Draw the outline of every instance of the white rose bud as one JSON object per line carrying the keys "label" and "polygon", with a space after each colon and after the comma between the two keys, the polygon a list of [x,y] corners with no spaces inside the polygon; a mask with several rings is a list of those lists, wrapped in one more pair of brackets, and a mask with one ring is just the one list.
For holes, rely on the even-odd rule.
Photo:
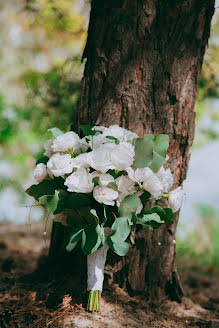
{"label": "white rose bud", "polygon": [[118,145],[115,144],[110,153],[112,163],[114,166],[116,170],[121,171],[131,166],[134,160],[135,153],[134,146],[131,144],[126,142],[122,142]]}
{"label": "white rose bud", "polygon": [[51,173],[56,177],[62,176],[65,174],[71,173],[73,169],[72,160],[71,156],[68,154],[62,155],[58,153],[57,153],[53,155],[52,156],[47,163],[47,167],[49,171],[49,173]]}
{"label": "white rose bud", "polygon": [[75,132],[71,131],[64,134],[60,135],[53,141],[52,148],[53,152],[65,152],[69,150],[71,150],[75,153],[77,153],[79,151],[80,147],[79,140],[80,140],[78,135]]}
{"label": "white rose bud", "polygon": [[173,176],[169,168],[165,170],[163,166],[162,166],[156,174],[160,181],[163,187],[163,192],[168,192],[173,185]]}
{"label": "white rose bud", "polygon": [[45,150],[44,155],[50,158],[52,156],[53,152],[51,147],[53,143],[54,139],[51,139],[47,140],[44,144],[44,148]]}
{"label": "white rose bud", "polygon": [[92,177],[92,179],[96,177],[99,177],[100,183],[101,185],[106,186],[110,183],[115,181],[112,175],[111,175],[107,173],[103,173],[96,171],[95,171],[91,173]]}
{"label": "white rose bud", "polygon": [[88,193],[92,192],[94,185],[92,181],[92,176],[90,173],[89,174],[85,168],[81,168],[76,171],[77,172],[72,173],[69,177],[67,177],[65,182],[64,184],[68,187],[68,191],[71,192],[84,193]]}
{"label": "white rose bud", "polygon": [[168,201],[171,208],[174,213],[178,211],[180,208],[182,204],[183,198],[183,191],[182,187],[178,187],[178,188],[174,190],[169,193],[169,197]]}
{"label": "white rose bud", "polygon": [[47,168],[45,164],[41,163],[37,165],[34,171],[34,176],[35,180],[39,183],[45,179],[47,175]]}
{"label": "white rose bud", "polygon": [[97,186],[94,188],[93,195],[94,198],[97,202],[112,206],[115,204],[115,200],[116,200],[118,196],[118,192],[110,188],[102,186]]}

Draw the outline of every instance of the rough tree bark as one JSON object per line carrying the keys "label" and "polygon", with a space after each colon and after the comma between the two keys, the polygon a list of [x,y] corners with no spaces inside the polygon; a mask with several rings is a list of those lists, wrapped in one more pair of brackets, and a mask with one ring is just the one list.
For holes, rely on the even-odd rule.
{"label": "rough tree bark", "polygon": [[[86,61],[78,112],[80,124],[110,125],[116,124],[129,129],[141,135],[148,133],[164,133],[170,136],[169,158],[168,163],[174,175],[175,185],[181,184],[186,177],[190,155],[189,151],[193,141],[195,125],[195,117],[194,108],[197,92],[199,77],[206,45],[209,37],[211,20],[214,10],[214,0],[113,0],[109,1],[93,0],[90,19],[88,37],[83,57]],[[175,235],[178,217],[169,229],[164,227],[152,232],[141,229],[135,233],[135,242],[127,255],[123,258],[111,255],[109,261],[114,273],[111,280],[117,282],[131,292],[144,292],[149,300],[160,299],[169,294],[172,299],[179,300],[183,294],[179,284],[174,263],[175,253]]]}

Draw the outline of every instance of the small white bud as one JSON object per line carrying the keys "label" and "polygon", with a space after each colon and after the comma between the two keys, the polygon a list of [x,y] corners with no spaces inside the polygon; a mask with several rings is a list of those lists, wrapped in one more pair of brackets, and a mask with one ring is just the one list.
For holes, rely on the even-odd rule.
{"label": "small white bud", "polygon": [[176,240],[171,241],[174,243],[172,244],[176,244]]}
{"label": "small white bud", "polygon": [[161,242],[158,242],[158,246],[162,245],[161,244]]}
{"label": "small white bud", "polygon": [[43,235],[46,235],[47,234],[45,230],[43,233]]}

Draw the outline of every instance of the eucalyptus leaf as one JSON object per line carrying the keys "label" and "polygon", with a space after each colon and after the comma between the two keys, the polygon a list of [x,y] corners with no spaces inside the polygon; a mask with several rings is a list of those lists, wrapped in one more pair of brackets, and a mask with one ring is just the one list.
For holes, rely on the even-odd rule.
{"label": "eucalyptus leaf", "polygon": [[57,214],[63,211],[63,209],[79,209],[84,206],[91,206],[93,201],[91,195],[80,193],[70,193],[66,191],[62,190],[61,189],[59,196],[60,199],[58,204],[57,209],[55,214]]}
{"label": "eucalyptus leaf", "polygon": [[34,185],[33,185],[26,190],[26,193],[31,196],[35,198],[38,202],[38,200],[41,196],[48,195],[54,195],[56,189],[57,189],[53,181],[48,180],[44,180],[38,184]]}
{"label": "eucalyptus leaf", "polygon": [[140,198],[136,195],[127,195],[120,204],[119,210],[119,215],[122,217],[129,217],[129,219],[132,215],[132,213],[135,213],[140,204]]}
{"label": "eucalyptus leaf", "polygon": [[156,136],[154,140],[154,151],[160,155],[161,156],[165,158],[166,158],[166,153],[169,146],[169,136],[165,134],[160,134]]}
{"label": "eucalyptus leaf", "polygon": [[129,221],[127,217],[118,217],[114,222],[112,226],[112,234],[110,237],[113,243],[118,243],[122,242],[126,240],[130,233],[130,230]]}
{"label": "eucalyptus leaf", "polygon": [[59,129],[55,127],[50,129],[47,131],[51,131],[54,136],[54,137],[58,137],[58,136],[63,134],[63,132]]}
{"label": "eucalyptus leaf", "polygon": [[153,154],[153,160],[149,167],[155,174],[166,161],[164,157],[160,156],[159,154],[154,151]]}
{"label": "eucalyptus leaf", "polygon": [[81,131],[82,131],[84,136],[93,136],[98,134],[102,134],[102,131],[99,131],[93,130],[93,126],[89,125],[80,125],[80,127],[79,127]]}
{"label": "eucalyptus leaf", "polygon": [[97,177],[94,177],[92,180],[93,184],[94,182],[94,187],[98,185],[100,185],[100,179],[97,175]]}
{"label": "eucalyptus leaf", "polygon": [[36,161],[36,165],[41,164],[39,163],[47,164],[47,163],[49,159],[47,156],[45,156],[41,158]]}
{"label": "eucalyptus leaf", "polygon": [[150,209],[146,210],[143,211],[143,215],[151,214],[156,213],[160,216],[161,220],[163,220],[167,226],[169,226],[174,222],[173,217],[174,219],[174,215],[171,209],[164,209],[159,206],[155,206]]}
{"label": "eucalyptus leaf", "polygon": [[111,239],[108,236],[106,240],[107,244],[112,251],[114,251],[117,255],[122,256],[126,255],[129,249],[129,243],[124,241],[125,242],[117,243],[113,243]]}
{"label": "eucalyptus leaf", "polygon": [[165,221],[161,220],[160,216],[156,213],[151,213],[153,214],[148,214],[141,216],[138,217],[138,221],[144,226],[146,226],[150,225],[154,228],[158,228],[161,224],[165,223]]}
{"label": "eucalyptus leaf", "polygon": [[159,169],[166,161],[166,153],[169,146],[169,136],[164,134],[160,134],[156,136],[153,141],[154,142],[153,153],[153,160],[151,164],[149,166],[151,170],[155,173],[159,170]]}
{"label": "eucalyptus leaf", "polygon": [[42,196],[38,199],[39,203],[43,205],[47,210],[53,213],[56,210],[59,199],[59,191],[56,190],[54,195],[46,195]]}
{"label": "eucalyptus leaf", "polygon": [[77,227],[72,231],[70,239],[68,245],[66,246],[66,250],[70,252],[71,251],[76,247],[77,243],[81,240],[82,236],[83,228],[80,226]]}
{"label": "eucalyptus leaf", "polygon": [[82,242],[81,246],[82,250],[85,255],[88,255],[94,252],[98,249],[103,246],[103,242],[104,242],[103,238],[100,238],[104,235],[100,232],[103,228],[102,226],[102,228],[98,225],[97,227],[89,226],[85,226],[82,235]]}
{"label": "eucalyptus leaf", "polygon": [[148,166],[152,163],[153,157],[153,145],[154,147],[153,141],[145,136],[145,137],[135,139],[133,143],[135,147],[135,154],[134,161],[132,166],[134,169],[139,168],[143,168]]}

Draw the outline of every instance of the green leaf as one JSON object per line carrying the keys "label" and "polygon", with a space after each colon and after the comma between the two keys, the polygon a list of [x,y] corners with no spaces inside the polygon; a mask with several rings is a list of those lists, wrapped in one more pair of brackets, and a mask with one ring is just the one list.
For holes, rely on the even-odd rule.
{"label": "green leaf", "polygon": [[141,218],[139,215],[138,220],[143,226],[147,226],[150,225],[154,228],[158,228],[161,224],[165,223],[165,221],[161,220],[160,216],[156,213],[151,213],[153,214],[146,214],[146,215],[144,214]]}
{"label": "green leaf", "polygon": [[92,130],[93,126],[89,125],[82,125],[79,127],[81,131],[82,131],[84,136],[93,136],[98,134],[102,134],[102,131],[100,131]]}
{"label": "green leaf", "polygon": [[98,185],[100,185],[100,179],[97,175],[97,177],[94,177],[92,180],[93,184],[94,182],[94,187]]}
{"label": "green leaf", "polygon": [[133,212],[134,213],[135,213],[137,209],[140,204],[140,199],[138,196],[134,195],[127,195],[120,204],[120,206],[118,210],[121,217],[127,217],[131,218]]}
{"label": "green leaf", "polygon": [[114,234],[110,236],[110,240],[111,239],[113,243],[118,243],[122,242],[126,240],[130,233],[130,230],[129,221],[127,217],[118,217],[115,221],[112,226],[112,234]]}
{"label": "green leaf", "polygon": [[36,165],[41,164],[39,163],[47,164],[47,163],[49,159],[47,156],[45,156],[41,158],[36,161]]}
{"label": "green leaf", "polygon": [[59,201],[56,212],[53,214],[57,214],[63,212],[64,209],[78,209],[84,206],[86,207],[92,205],[92,198],[90,195],[81,193],[70,193],[66,191],[62,190],[61,189],[59,196]]}
{"label": "green leaf", "polygon": [[117,145],[120,143],[119,139],[115,137],[111,136],[107,136],[105,137],[111,140],[114,140]]}
{"label": "green leaf", "polygon": [[171,209],[164,209],[159,206],[155,206],[150,209],[143,211],[143,215],[151,214],[156,213],[160,216],[161,220],[163,220],[167,226],[170,226],[174,221],[173,222],[174,215]]}
{"label": "green leaf", "polygon": [[128,242],[114,243],[112,241],[108,236],[106,240],[106,241],[110,249],[116,253],[117,255],[122,256],[126,255],[129,249],[129,244]]}
{"label": "green leaf", "polygon": [[149,192],[145,191],[144,192],[140,197],[140,199],[143,205],[145,205],[148,200],[150,199],[151,195]]}
{"label": "green leaf", "polygon": [[165,134],[160,134],[156,136],[154,140],[154,151],[160,155],[161,156],[165,158],[166,158],[166,153],[169,146],[169,136]]}
{"label": "green leaf", "polygon": [[116,191],[118,190],[118,187],[116,183],[114,182],[110,182],[107,186],[107,187],[112,189]]}
{"label": "green leaf", "polygon": [[166,161],[166,153],[169,146],[169,136],[164,134],[158,134],[154,139],[153,156],[153,160],[149,167],[150,167],[152,171],[156,173],[159,169]]}
{"label": "green leaf", "polygon": [[48,211],[53,213],[56,210],[59,199],[59,191],[55,191],[55,194],[53,195],[46,195],[42,196],[38,199],[39,203],[41,203]]}
{"label": "green leaf", "polygon": [[103,246],[104,240],[104,232],[103,227],[102,227],[99,225],[95,227],[93,226],[85,226],[82,235],[82,243],[81,247],[84,254],[87,255],[88,255],[94,252],[98,249]]}
{"label": "green leaf", "polygon": [[83,228],[80,226],[76,227],[71,233],[71,235],[68,245],[66,246],[66,250],[70,252],[71,251],[76,247],[77,243],[81,240],[82,236]]}
{"label": "green leaf", "polygon": [[26,190],[26,193],[31,196],[33,196],[37,201],[41,196],[48,195],[54,195],[56,188],[56,187],[52,181],[47,180],[43,180],[43,181],[36,185],[33,185]]}
{"label": "green leaf", "polygon": [[152,163],[153,157],[153,141],[145,136],[144,137],[135,139],[133,143],[135,147],[135,154],[134,161],[132,166],[134,169],[139,168],[143,168],[150,165]]}
{"label": "green leaf", "polygon": [[63,132],[59,129],[55,127],[55,128],[50,129],[47,131],[51,131],[54,136],[54,137],[58,137],[58,136],[63,134]]}
{"label": "green leaf", "polygon": [[166,161],[165,158],[164,158],[154,151],[153,154],[153,160],[149,167],[155,174]]}
{"label": "green leaf", "polygon": [[171,222],[173,223],[174,218],[174,214],[172,210],[173,209],[167,208],[165,208],[163,209],[165,213],[169,220],[173,221]]}

